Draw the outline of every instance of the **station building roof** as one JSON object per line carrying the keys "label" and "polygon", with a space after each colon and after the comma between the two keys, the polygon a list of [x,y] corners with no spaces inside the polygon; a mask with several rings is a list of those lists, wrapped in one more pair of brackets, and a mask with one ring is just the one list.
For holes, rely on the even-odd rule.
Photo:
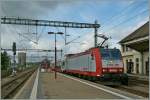
{"label": "station building roof", "polygon": [[133,40],[141,38],[149,35],[149,22],[146,22],[146,23],[133,32],[124,38],[119,42],[120,44]]}
{"label": "station building roof", "polygon": [[142,52],[150,50],[149,49],[149,22],[146,22],[146,23],[130,34],[119,42],[121,44],[126,45],[126,46],[131,48],[137,51]]}

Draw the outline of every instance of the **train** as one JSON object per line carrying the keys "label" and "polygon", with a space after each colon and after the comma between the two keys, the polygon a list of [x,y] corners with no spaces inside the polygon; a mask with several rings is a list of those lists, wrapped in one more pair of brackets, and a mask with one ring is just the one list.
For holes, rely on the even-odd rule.
{"label": "train", "polygon": [[49,60],[47,59],[43,59],[45,60],[42,60],[41,64],[40,64],[42,68],[47,69],[49,66]]}
{"label": "train", "polygon": [[100,81],[104,83],[106,83],[106,85],[113,85],[116,83],[125,84],[123,85],[128,85],[128,76],[124,72],[122,57],[120,50],[115,48],[111,49],[110,48],[94,47],[96,48],[92,48],[80,53],[72,54],[67,54],[65,59],[62,64],[62,68],[61,69],[63,73],[73,75],[82,78],[87,79],[93,81]]}

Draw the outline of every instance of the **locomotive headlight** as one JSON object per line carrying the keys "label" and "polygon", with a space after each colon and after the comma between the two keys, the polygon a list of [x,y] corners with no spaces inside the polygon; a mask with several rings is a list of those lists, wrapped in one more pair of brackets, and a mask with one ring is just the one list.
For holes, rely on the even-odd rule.
{"label": "locomotive headlight", "polygon": [[121,72],[124,70],[120,69],[118,70]]}
{"label": "locomotive headlight", "polygon": [[108,62],[111,64],[114,62],[112,60]]}
{"label": "locomotive headlight", "polygon": [[96,76],[101,76],[99,74]]}
{"label": "locomotive headlight", "polygon": [[104,69],[101,71],[105,72],[108,70]]}

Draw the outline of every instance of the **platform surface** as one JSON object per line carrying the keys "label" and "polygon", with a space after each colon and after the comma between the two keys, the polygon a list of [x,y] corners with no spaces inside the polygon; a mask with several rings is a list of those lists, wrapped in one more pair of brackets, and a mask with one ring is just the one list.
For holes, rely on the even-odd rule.
{"label": "platform surface", "polygon": [[128,99],[126,100],[132,99],[136,99],[141,98],[136,95],[131,94],[126,92],[121,91],[111,88],[95,83],[86,80],[80,79],[75,77],[60,73],[57,73],[57,79],[55,79],[54,72],[43,72],[37,71],[36,76],[34,73],[30,80],[30,82],[27,82],[26,86],[23,91],[23,88],[22,90],[22,94],[21,92],[14,98],[27,99],[66,99]]}
{"label": "platform surface", "polygon": [[[117,91],[112,90],[108,88],[105,88],[105,86],[99,85],[95,85],[94,83],[84,80],[73,77],[59,73],[57,73],[57,79],[55,79],[54,72],[50,73],[44,72],[46,73],[40,73],[39,78],[38,88],[37,93],[37,98],[40,99],[121,99],[126,98],[124,99],[134,98],[138,98],[138,97],[130,95],[130,94],[123,93],[121,94]],[[70,77],[72,78],[69,78]]]}

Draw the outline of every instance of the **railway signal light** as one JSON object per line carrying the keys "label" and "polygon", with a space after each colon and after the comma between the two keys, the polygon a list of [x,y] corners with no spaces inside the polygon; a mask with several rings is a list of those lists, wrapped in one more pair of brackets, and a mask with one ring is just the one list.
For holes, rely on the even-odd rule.
{"label": "railway signal light", "polygon": [[13,56],[14,54],[13,59],[14,63],[12,67],[13,67],[13,71],[12,74],[14,76],[16,73],[15,66],[16,68],[16,62],[15,58],[16,52],[16,42],[13,42],[12,50],[13,52]]}

